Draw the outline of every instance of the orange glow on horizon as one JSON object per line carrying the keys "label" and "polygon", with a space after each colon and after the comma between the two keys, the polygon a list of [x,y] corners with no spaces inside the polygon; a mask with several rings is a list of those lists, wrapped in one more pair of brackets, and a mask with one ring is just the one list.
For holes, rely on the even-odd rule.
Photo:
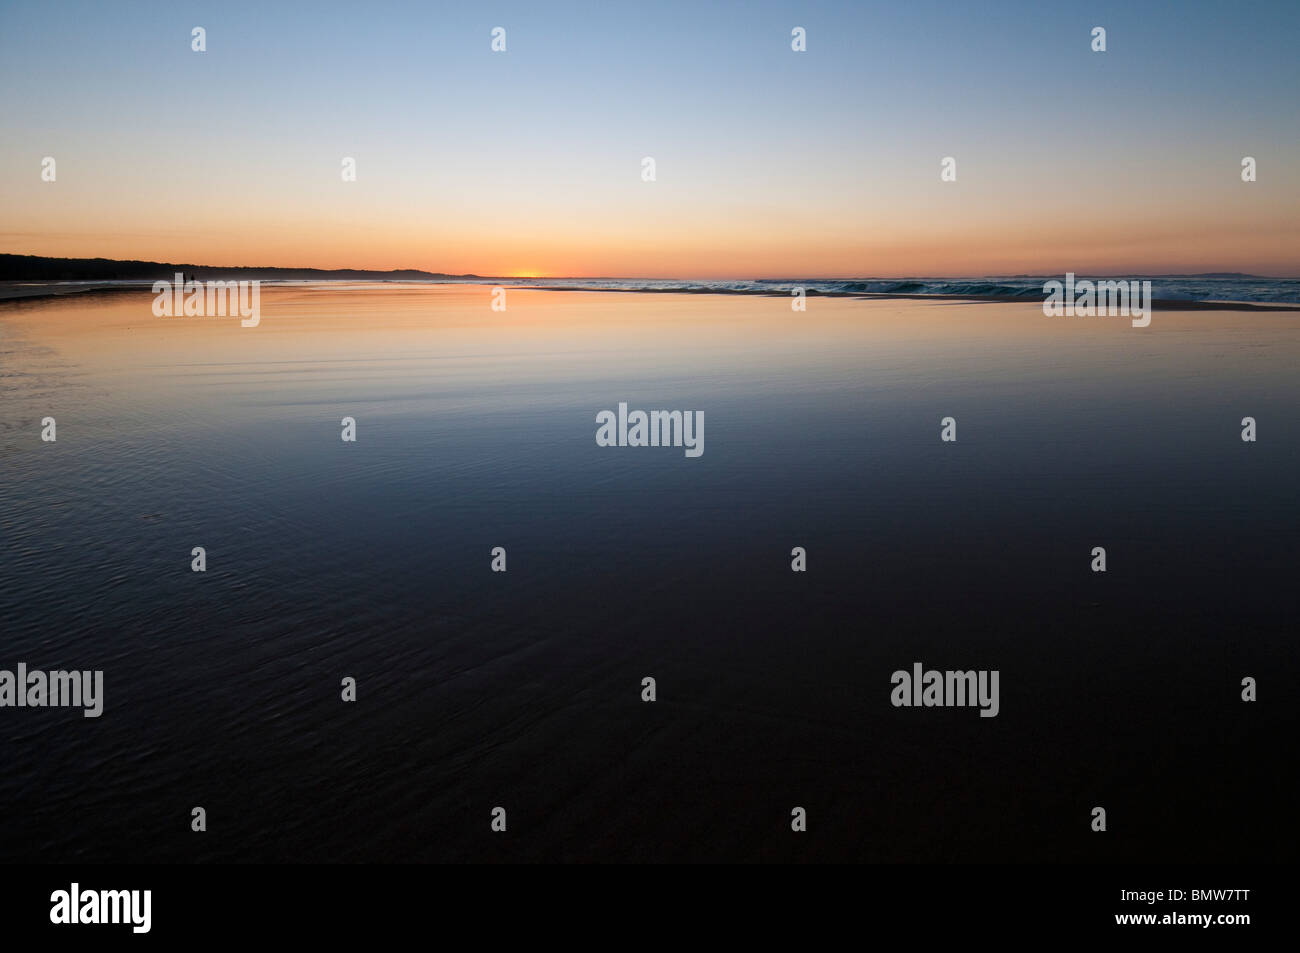
{"label": "orange glow on horizon", "polygon": [[[1300,265],[1300,229],[1294,216],[1296,199],[1280,200],[1261,192],[1233,205],[1223,193],[1206,195],[1201,208],[1169,208],[1155,200],[1130,215],[1141,227],[1116,227],[1111,219],[1061,201],[1050,214],[1021,202],[1001,202],[995,208],[927,205],[864,209],[849,221],[837,209],[817,208],[798,214],[783,208],[702,207],[678,214],[636,207],[581,215],[545,207],[520,212],[505,230],[495,216],[459,217],[453,223],[409,209],[359,207],[348,217],[303,209],[281,199],[231,198],[177,219],[157,195],[131,201],[93,188],[62,188],[32,192],[7,208],[0,251],[54,257],[131,259],[211,266],[389,270],[413,268],[438,273],[514,279],[585,277],[702,279],[890,277],[949,277],[1027,274],[1157,274],[1237,271],[1269,276],[1295,276]],[[232,221],[229,208],[244,210]]]}

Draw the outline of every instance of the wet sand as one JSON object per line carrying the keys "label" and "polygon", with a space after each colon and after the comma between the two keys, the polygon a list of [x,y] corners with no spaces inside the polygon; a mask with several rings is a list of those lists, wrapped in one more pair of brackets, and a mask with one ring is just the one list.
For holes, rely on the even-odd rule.
{"label": "wet sand", "polygon": [[[1158,309],[1148,329],[1119,318],[1044,318],[1040,304],[815,298],[801,314],[777,297],[509,291],[507,312],[492,312],[490,286],[263,288],[261,325],[242,329],[237,318],[154,318],[148,292],[9,303],[0,309],[0,538],[0,668],[104,670],[104,715],[43,708],[3,712],[0,849],[8,859],[159,860],[1264,860],[1288,858],[1295,838],[1288,696],[1296,684],[1294,564],[1300,533],[1294,476],[1300,457],[1300,323],[1283,314]],[[703,412],[706,450],[596,446],[596,414],[620,403]],[[893,707],[891,673],[913,667],[1000,671],[1000,712]],[[191,806],[204,804],[215,832],[196,840],[187,829]],[[1114,837],[1090,834],[1092,806],[1106,805]],[[510,837],[490,833],[489,811],[509,809]],[[1245,675],[1260,679],[1260,703],[1240,701]],[[808,809],[808,834],[791,834],[792,807]],[[207,573],[190,572],[192,547],[206,547]],[[57,442],[39,440],[43,417],[58,418]],[[1093,546],[1107,548],[1108,572],[1091,572]],[[1258,420],[1258,441],[1241,442],[1243,416]],[[339,440],[343,416],[357,420],[357,442]],[[357,678],[357,702],[341,701],[342,677]],[[495,546],[508,550],[508,572],[490,571]],[[807,550],[808,572],[790,571],[794,546]],[[640,700],[645,676],[657,679],[657,702]],[[956,418],[957,442],[939,440],[946,416]]]}

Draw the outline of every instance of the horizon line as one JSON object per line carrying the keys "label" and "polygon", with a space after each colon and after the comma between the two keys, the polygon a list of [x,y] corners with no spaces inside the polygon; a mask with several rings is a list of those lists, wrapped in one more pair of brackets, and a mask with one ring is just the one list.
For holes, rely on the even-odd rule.
{"label": "horizon line", "polygon": [[[798,275],[785,277],[726,275],[706,277],[626,275],[568,274],[491,275],[473,272],[453,273],[410,267],[401,267],[384,269],[347,267],[326,268],[314,265],[219,265],[157,261],[129,258],[46,256],[15,252],[0,252],[0,259],[29,259],[49,264],[102,263],[216,271],[221,270],[347,273],[382,275],[409,273],[438,278],[454,278],[484,280],[595,280],[618,281],[746,281],[779,283],[802,280],[824,282],[872,280],[1029,278],[1052,277],[1071,273],[1104,277],[1195,278],[1224,277],[1272,280],[1300,280],[1300,275],[1268,275],[1229,270],[1214,270],[1189,272],[1100,272],[1069,270],[1054,272],[915,274]],[[43,280],[35,278],[0,279],[1,280]],[[48,280],[82,280],[78,279],[43,279]]]}

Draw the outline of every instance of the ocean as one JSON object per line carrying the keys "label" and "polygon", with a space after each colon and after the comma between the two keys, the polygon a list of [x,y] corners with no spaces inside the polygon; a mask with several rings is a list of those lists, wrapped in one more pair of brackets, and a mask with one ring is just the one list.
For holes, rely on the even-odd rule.
{"label": "ocean", "polygon": [[[267,284],[257,328],[229,318],[157,318],[146,290],[0,303],[0,669],[103,671],[103,714],[64,708],[0,708],[0,856],[7,861],[1269,861],[1295,856],[1293,756],[1300,442],[1300,322],[1291,313],[1157,310],[1148,329],[1121,318],[1045,318],[1039,292],[1024,303],[824,296],[793,313],[788,300],[756,294],[565,292],[513,281],[501,313],[483,284]],[[1000,672],[1000,710],[892,705],[892,674],[923,667]],[[620,406],[702,413],[704,449],[597,444],[597,415]],[[1187,300],[1295,301],[1296,282],[1204,278]],[[1108,832],[1090,830],[1094,807],[1106,808]],[[1258,702],[1242,701],[1244,677],[1258,680]],[[791,831],[794,808],[806,809],[807,832]],[[1257,421],[1257,440],[1241,440],[1244,417]],[[57,440],[41,440],[44,418],[57,420]],[[508,812],[506,832],[491,829],[495,807]],[[1107,571],[1093,572],[1094,547],[1106,549]],[[194,547],[205,549],[206,572],[192,572]],[[205,809],[206,831],[191,830],[194,807]]]}
{"label": "ocean", "polygon": [[[625,278],[516,278],[463,276],[440,278],[377,281],[273,279],[262,282],[269,287],[334,287],[340,290],[388,284],[409,287],[488,285],[524,289],[607,291],[661,293],[745,294],[790,296],[796,288],[811,296],[898,296],[1044,300],[1044,283],[1064,280],[1065,275],[1019,276],[966,278],[858,278],[840,279],[806,278],[722,280],[696,280]],[[1099,280],[1151,281],[1152,297],[1163,302],[1223,302],[1300,305],[1300,279],[1263,277],[1243,274],[1165,275],[1102,275],[1079,273],[1078,279]],[[41,281],[0,283],[0,298],[84,291],[89,288],[148,288],[152,283],[138,280],[109,281]]]}

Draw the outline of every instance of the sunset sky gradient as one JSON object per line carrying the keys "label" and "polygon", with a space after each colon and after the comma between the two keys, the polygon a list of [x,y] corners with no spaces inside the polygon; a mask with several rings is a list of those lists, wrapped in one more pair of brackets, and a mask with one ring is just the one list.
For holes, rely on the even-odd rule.
{"label": "sunset sky gradient", "polygon": [[[424,269],[451,273],[715,278],[1245,271],[1263,275],[1300,276],[1300,5],[1294,2],[832,3],[134,3],[6,1],[0,10],[0,251],[57,256],[131,258],[212,264]],[[507,28],[508,53],[490,52],[490,29]],[[1090,51],[1090,30],[1107,28],[1109,52]],[[1258,182],[1241,182],[1241,158],[1258,159]],[[43,156],[57,158],[58,182],[40,181]],[[193,26],[207,28],[207,53],[189,49]],[[343,156],[357,159],[358,182],[340,181]],[[808,52],[791,52],[790,30],[807,29]],[[641,181],[641,157],[656,158],[658,182]],[[943,156],[957,159],[956,183],[938,178]]]}

